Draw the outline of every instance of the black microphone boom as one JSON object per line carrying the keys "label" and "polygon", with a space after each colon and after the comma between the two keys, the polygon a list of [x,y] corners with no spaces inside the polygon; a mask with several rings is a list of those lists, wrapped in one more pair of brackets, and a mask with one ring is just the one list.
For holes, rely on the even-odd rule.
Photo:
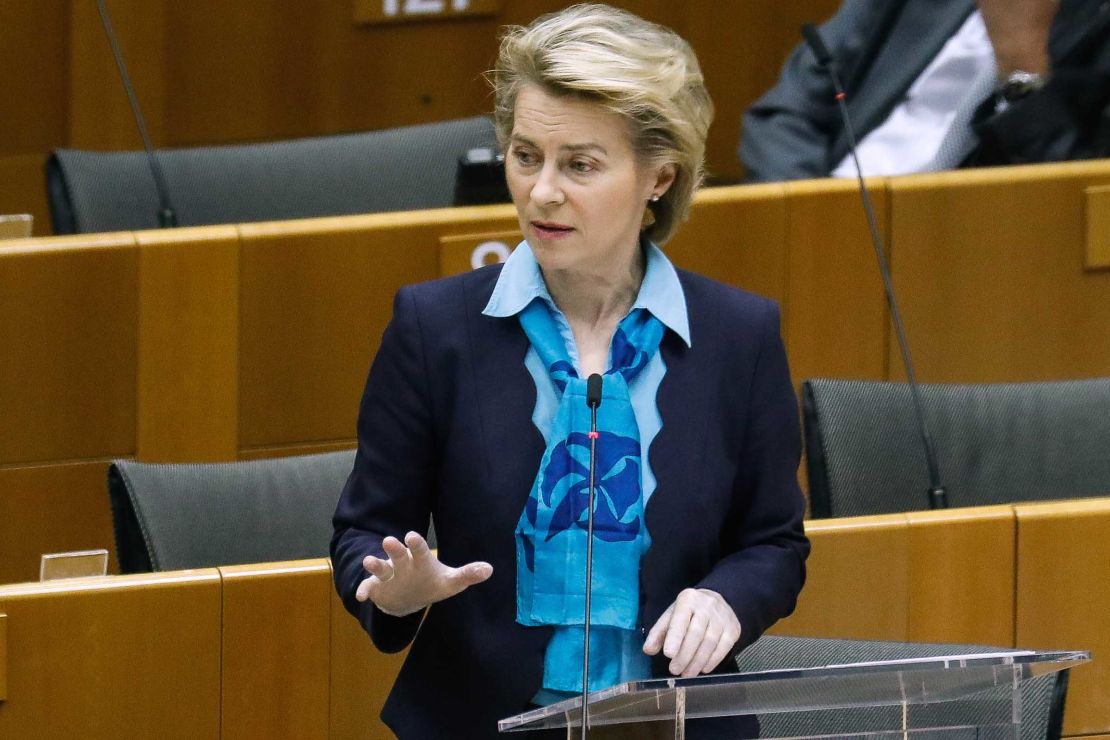
{"label": "black microphone boom", "polygon": [[586,402],[591,410],[590,453],[588,498],[587,521],[587,545],[585,583],[585,592],[583,681],[581,715],[581,739],[586,740],[588,725],[588,706],[589,650],[591,618],[593,533],[594,525],[595,491],[597,429],[597,410],[601,403],[603,379],[600,374],[594,373],[587,378]]}
{"label": "black microphone boom", "polygon": [[147,128],[139,106],[136,94],[130,80],[105,4],[105,0],[97,0],[97,5],[103,27],[108,40],[146,152],[148,161],[154,180],[159,202],[158,223],[161,228],[175,227],[177,223],[176,212],[172,205],[163,172],[155,154]]}
{"label": "black microphone boom", "polygon": [[806,43],[814,55],[818,64],[823,67],[828,67],[833,61],[832,56],[815,26],[811,23],[806,23],[801,26],[801,31]]}
{"label": "black microphone boom", "polygon": [[834,59],[814,25],[807,23],[802,26],[801,31],[806,43],[820,66],[827,70],[835,90],[835,98],[844,126],[850,154],[856,169],[857,178],[873,245],[884,286],[885,293],[908,381],[915,413],[915,417],[925,454],[930,486],[926,492],[930,509],[944,509],[948,507],[946,490],[941,484],[934,443],[928,429],[903,324],[894,291],[888,263],[868,190],[865,183],[857,152],[857,142],[845,100],[846,96]]}

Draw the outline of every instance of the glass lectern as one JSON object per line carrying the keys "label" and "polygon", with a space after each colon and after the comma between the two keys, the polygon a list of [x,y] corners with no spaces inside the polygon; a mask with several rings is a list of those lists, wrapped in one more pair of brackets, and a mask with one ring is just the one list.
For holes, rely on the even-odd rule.
{"label": "glass lectern", "polygon": [[[677,740],[684,737],[685,719],[753,714],[761,717],[761,737],[855,737],[912,736],[918,740],[1018,738],[1022,721],[1022,693],[1034,679],[1089,661],[1089,653],[1077,651],[1047,652],[1020,651],[857,663],[819,667],[630,682],[589,694],[589,729],[633,723],[667,723]],[[577,738],[580,732],[581,696],[499,721],[500,732],[567,728],[568,738]],[[776,723],[773,719],[786,713],[803,715],[801,723]]]}

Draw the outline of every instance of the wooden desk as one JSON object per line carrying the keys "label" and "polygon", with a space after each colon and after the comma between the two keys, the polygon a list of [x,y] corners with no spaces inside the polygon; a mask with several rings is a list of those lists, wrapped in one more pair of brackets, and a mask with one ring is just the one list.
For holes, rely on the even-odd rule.
{"label": "wooden desk", "polygon": [[1110,732],[1110,665],[1098,657],[1110,654],[1110,635],[1104,625],[1110,611],[1110,584],[1105,574],[1110,563],[1110,499],[1105,498],[821,520],[806,523],[813,549],[808,565],[809,575],[795,614],[772,629],[779,634],[844,638],[969,643],[1027,648],[1091,650],[1095,661],[1072,672],[1063,734],[1070,736]]}
{"label": "wooden desk", "polygon": [[1012,506],[985,506],[939,511],[914,512],[906,514],[908,542],[908,623],[906,635],[909,641],[967,643],[1009,646],[1014,644],[1015,562],[1014,544],[1017,535],[1015,516]]}
{"label": "wooden desk", "polygon": [[907,524],[905,515],[882,515],[806,522],[806,532],[813,545],[807,565],[807,579],[794,614],[774,627],[772,632],[786,635],[905,641],[907,634],[909,591],[909,554]]}
{"label": "wooden desk", "polygon": [[[333,592],[327,559],[0,587],[0,639],[7,625],[7,643],[6,700],[0,704],[0,735],[34,739],[78,735],[85,738],[148,737],[390,738],[377,716],[404,656],[379,654]],[[1064,735],[1109,733],[1106,668],[1098,662],[1101,652],[1110,652],[1104,621],[1110,602],[1104,567],[1110,560],[1110,498],[1082,501],[976,508],[811,522],[807,529],[814,543],[807,582],[796,615],[776,626],[775,633],[848,638],[973,643],[1007,646],[1093,650],[1096,662],[1073,672]]]}
{"label": "wooden desk", "polygon": [[1016,640],[1018,645],[1041,648],[1067,648],[1090,650],[1094,659],[1091,664],[1072,671],[1064,729],[1064,735],[1074,735],[1110,732],[1110,632],[1107,621],[1110,607],[1110,498],[1015,505],[1018,529],[1017,556]]}
{"label": "wooden desk", "polygon": [[7,615],[0,612],[0,703],[7,699],[7,675],[8,671],[7,658]]}
{"label": "wooden desk", "polygon": [[326,560],[293,561],[275,565],[221,567],[223,615],[221,673],[221,740],[283,737],[326,740],[329,736],[329,673],[331,568]]}
{"label": "wooden desk", "polygon": [[219,572],[211,569],[140,576],[111,577],[0,587],[0,613],[7,614],[8,637],[7,698],[0,706],[0,736],[33,740],[65,737],[218,739],[220,735],[220,655],[221,616]]}
{"label": "wooden desk", "polygon": [[373,649],[367,636],[334,596],[329,561],[322,559],[133,576],[119,576],[0,587],[0,736],[30,740],[77,737],[87,740],[114,740],[121,737],[301,740],[315,738],[378,740],[393,737],[377,717],[405,654],[385,656]]}
{"label": "wooden desk", "polygon": [[989,506],[941,511],[807,521],[806,530],[813,548],[807,566],[807,581],[795,613],[772,629],[776,634],[880,640],[1013,645],[1014,563],[1015,520],[1010,506]]}

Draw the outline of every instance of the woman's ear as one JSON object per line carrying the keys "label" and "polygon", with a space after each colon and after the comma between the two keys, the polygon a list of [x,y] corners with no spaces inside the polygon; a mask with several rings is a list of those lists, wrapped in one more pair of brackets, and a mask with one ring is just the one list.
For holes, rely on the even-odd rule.
{"label": "woman's ear", "polygon": [[667,163],[656,168],[655,173],[655,184],[652,190],[653,196],[662,197],[675,181],[676,175],[676,166],[672,163]]}

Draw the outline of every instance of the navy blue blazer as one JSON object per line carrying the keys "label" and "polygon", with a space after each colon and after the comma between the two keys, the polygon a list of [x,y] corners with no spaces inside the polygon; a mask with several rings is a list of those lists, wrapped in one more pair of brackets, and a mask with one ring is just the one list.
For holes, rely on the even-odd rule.
{"label": "navy blue blazer", "polygon": [[[523,627],[516,622],[516,552],[514,531],[538,468],[545,444],[531,420],[537,392],[523,361],[530,344],[516,319],[481,315],[501,269],[495,265],[464,275],[402,288],[368,377],[360,409],[357,458],[336,510],[331,550],[337,591],[380,650],[393,653],[413,643],[381,716],[400,738],[494,738],[497,720],[525,710],[541,685],[544,652],[551,628]],[[660,348],[668,369],[656,397],[663,424],[648,453],[658,483],[644,514],[653,542],[641,566],[641,626],[648,630],[684,587],[709,588],[721,594],[734,609],[743,631],[735,653],[791,612],[803,583],[809,544],[803,532],[804,499],[795,480],[801,447],[797,411],[774,302],[679,270],[689,314],[692,347],[668,331]],[[493,564],[492,578],[421,613],[396,619],[354,599],[357,584],[366,576],[360,563],[367,554],[383,555],[382,538],[428,530],[429,514],[434,518],[441,561],[456,566],[480,559]],[[652,665],[656,676],[666,676],[668,660],[659,656]],[[736,670],[730,656],[719,670]]]}

